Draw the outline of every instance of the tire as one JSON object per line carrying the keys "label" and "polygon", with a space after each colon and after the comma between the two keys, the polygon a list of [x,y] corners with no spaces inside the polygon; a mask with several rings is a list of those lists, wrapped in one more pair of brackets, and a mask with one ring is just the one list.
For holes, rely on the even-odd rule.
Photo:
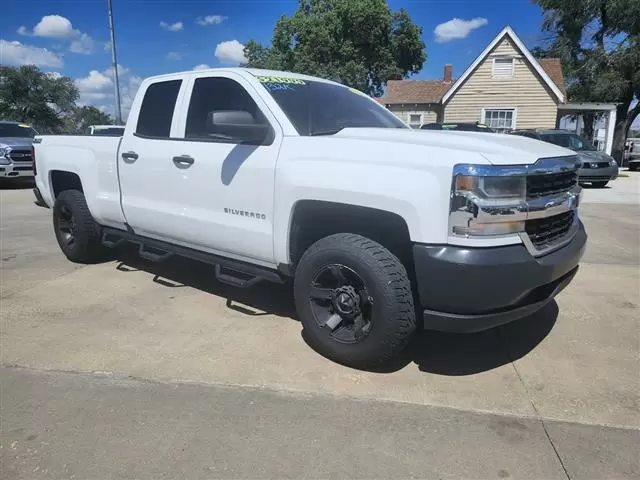
{"label": "tire", "polygon": [[65,190],[57,196],[53,209],[53,222],[54,230],[60,249],[70,261],[77,263],[94,263],[101,260],[104,256],[105,250],[101,243],[101,229],[91,215],[82,192],[75,190]]}
{"label": "tire", "polygon": [[638,167],[638,164],[634,163],[629,163],[628,168],[631,171],[636,171]]}
{"label": "tire", "polygon": [[608,181],[603,181],[605,182],[600,181],[602,182],[592,182],[592,185],[596,188],[604,188],[608,183]]}
{"label": "tire", "polygon": [[[297,267],[294,282],[294,293],[297,312],[303,326],[303,333],[309,345],[322,355],[340,364],[361,369],[368,369],[381,365],[399,354],[411,339],[416,327],[416,321],[411,284],[404,266],[394,255],[381,245],[360,235],[342,233],[326,237],[316,242],[304,253]],[[353,318],[353,311],[344,316],[336,314],[349,304],[352,299],[361,313]],[[334,330],[327,320],[336,316],[341,320]],[[337,288],[327,287],[332,281]],[[319,293],[319,299],[311,299]]]}

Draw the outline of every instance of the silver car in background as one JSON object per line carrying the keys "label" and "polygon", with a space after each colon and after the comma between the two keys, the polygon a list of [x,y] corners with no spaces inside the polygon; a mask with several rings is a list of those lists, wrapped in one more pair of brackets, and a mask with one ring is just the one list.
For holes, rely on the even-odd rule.
{"label": "silver car in background", "polygon": [[32,127],[18,122],[4,121],[0,121],[0,179],[9,178],[30,177],[34,177],[33,166],[32,143],[34,136],[38,134]]}
{"label": "silver car in background", "polygon": [[604,152],[598,150],[586,140],[572,132],[564,130],[541,129],[539,130],[516,130],[509,133],[539,140],[550,143],[570,149],[576,152],[583,165],[579,170],[579,180],[580,184],[584,184],[588,183],[595,187],[600,188],[606,186],[609,181],[613,181],[618,177],[619,167],[615,160]]}

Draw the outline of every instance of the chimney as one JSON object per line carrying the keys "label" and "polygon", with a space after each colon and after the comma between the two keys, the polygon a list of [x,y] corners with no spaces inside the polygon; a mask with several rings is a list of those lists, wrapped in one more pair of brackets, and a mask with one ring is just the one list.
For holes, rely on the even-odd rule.
{"label": "chimney", "polygon": [[452,65],[450,64],[446,64],[444,68],[444,77],[443,79],[445,83],[451,83],[452,81]]}

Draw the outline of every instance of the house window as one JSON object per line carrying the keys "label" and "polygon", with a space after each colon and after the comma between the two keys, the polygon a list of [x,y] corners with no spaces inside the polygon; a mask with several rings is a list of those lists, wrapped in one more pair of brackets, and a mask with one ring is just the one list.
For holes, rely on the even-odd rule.
{"label": "house window", "polygon": [[422,124],[422,114],[409,114],[409,122],[408,122],[411,128],[416,129],[420,129],[420,128]]}
{"label": "house window", "polygon": [[514,74],[514,58],[494,58],[493,63],[492,74],[493,78],[497,78],[501,79],[506,78],[512,78]]}
{"label": "house window", "polygon": [[499,133],[504,133],[512,130],[516,128],[516,110],[515,109],[484,109],[483,122],[484,123]]}

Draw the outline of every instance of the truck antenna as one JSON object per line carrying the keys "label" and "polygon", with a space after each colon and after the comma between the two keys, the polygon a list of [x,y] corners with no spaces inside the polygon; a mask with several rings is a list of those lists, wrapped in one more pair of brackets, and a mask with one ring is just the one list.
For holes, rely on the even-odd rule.
{"label": "truck antenna", "polygon": [[112,59],[112,65],[114,77],[115,91],[115,114],[116,116],[115,121],[117,125],[122,125],[121,105],[119,84],[118,69],[116,53],[115,35],[112,10],[112,0],[107,0],[108,6],[108,12],[110,36]]}

